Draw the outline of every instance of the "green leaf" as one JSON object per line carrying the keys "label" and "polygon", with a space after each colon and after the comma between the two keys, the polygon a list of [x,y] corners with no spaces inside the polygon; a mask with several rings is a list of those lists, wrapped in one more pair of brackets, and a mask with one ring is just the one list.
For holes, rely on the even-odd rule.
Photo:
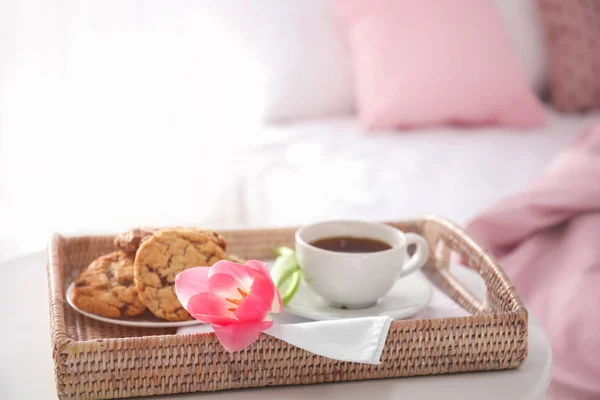
{"label": "green leaf", "polygon": [[276,256],[280,256],[287,255],[295,253],[295,251],[291,248],[284,246],[282,246],[275,249],[274,252]]}
{"label": "green leaf", "polygon": [[275,261],[271,273],[273,280],[280,293],[282,300],[284,306],[292,299],[298,288],[301,278],[301,273],[294,250],[287,247],[280,247],[275,250],[275,253],[279,255]]}

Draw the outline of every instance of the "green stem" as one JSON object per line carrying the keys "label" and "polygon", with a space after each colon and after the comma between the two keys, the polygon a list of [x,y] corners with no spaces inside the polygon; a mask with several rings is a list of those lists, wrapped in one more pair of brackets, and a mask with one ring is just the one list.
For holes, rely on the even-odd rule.
{"label": "green stem", "polygon": [[300,267],[296,263],[295,268],[296,269],[291,269],[291,268],[283,275],[279,278],[277,282],[275,282],[277,288],[280,288],[283,283],[285,283],[295,272],[299,271]]}

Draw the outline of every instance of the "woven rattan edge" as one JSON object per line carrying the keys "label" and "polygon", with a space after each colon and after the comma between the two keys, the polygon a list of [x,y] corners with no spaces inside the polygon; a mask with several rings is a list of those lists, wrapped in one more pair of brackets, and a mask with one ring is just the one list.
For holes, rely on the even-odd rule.
{"label": "woven rattan edge", "polygon": [[58,234],[54,234],[51,239],[47,249],[48,255],[47,271],[49,296],[49,324],[55,373],[57,393],[63,393],[62,377],[66,374],[66,367],[63,363],[74,341],[68,337],[68,334],[66,329],[64,312],[65,308],[65,300],[64,296],[62,270],[59,264],[64,258],[58,253],[64,251],[64,238]]}
{"label": "woven rattan edge", "polygon": [[[77,365],[78,354],[105,354],[107,359],[111,360],[115,352],[134,354],[136,349],[152,347],[152,353],[156,352],[158,356],[150,355],[141,358],[133,357],[140,364],[152,365],[164,354],[171,354],[179,349],[189,349],[190,354],[205,357],[204,364],[220,364],[221,375],[225,376],[227,384],[207,381],[193,386],[190,382],[153,389],[141,389],[135,390],[117,389],[107,390],[100,398],[116,398],[202,391],[207,392],[241,388],[286,385],[295,385],[391,378],[395,377],[480,371],[482,368],[470,367],[466,362],[459,370],[444,369],[415,372],[408,370],[401,374],[384,371],[396,362],[389,359],[394,359],[394,343],[389,339],[386,345],[388,359],[383,360],[384,373],[375,371],[370,365],[339,362],[312,354],[272,337],[262,334],[259,340],[248,349],[233,354],[206,350],[216,349],[220,346],[214,334],[190,334],[154,337],[94,340],[90,341],[68,341],[58,354],[66,374],[69,364]],[[251,380],[249,370],[242,360],[267,359],[272,348],[284,353],[295,354],[299,364],[321,366],[326,373],[302,377],[284,382]],[[515,313],[502,313],[504,314],[425,320],[394,321],[390,329],[390,338],[402,335],[394,335],[393,331],[429,332],[434,331],[431,327],[437,325],[447,325],[449,329],[459,329],[461,333],[444,340],[442,346],[450,346],[461,341],[462,332],[469,334],[473,337],[484,333],[487,325],[495,320],[509,319],[516,317]],[[514,343],[515,351],[520,353],[508,363],[491,364],[483,370],[494,370],[511,369],[519,367],[527,356],[526,332],[514,332],[513,336],[522,338]],[[86,380],[98,373],[88,365],[87,370],[78,365],[77,374]],[[72,391],[63,391],[64,384],[56,382],[60,398],[75,398]],[[455,344],[458,352],[462,345]],[[156,341],[160,342],[160,347],[156,347]],[[505,323],[507,331],[510,325]],[[212,359],[209,354],[216,354]]]}
{"label": "woven rattan edge", "polygon": [[[296,385],[391,378],[395,377],[482,371],[482,368],[470,367],[467,363],[457,370],[445,369],[415,372],[408,371],[401,374],[387,372],[363,372],[374,367],[361,364],[340,362],[312,354],[263,333],[259,340],[248,349],[232,354],[205,349],[219,349],[220,345],[214,334],[190,334],[186,335],[164,335],[153,337],[75,341],[67,341],[56,355],[60,360],[62,373],[67,374],[70,363],[76,365],[80,354],[106,354],[107,362],[111,360],[115,352],[133,354],[141,348],[152,348],[147,357],[133,357],[142,365],[151,365],[164,354],[171,354],[179,349],[190,349],[190,354],[205,357],[204,364],[218,363],[222,369],[221,373],[226,377],[227,384],[207,381],[199,385],[184,384],[153,389],[131,391],[120,389],[107,390],[101,398],[116,398],[192,392],[208,392],[242,388],[287,385]],[[462,335],[469,334],[473,337],[483,334],[493,320],[508,321],[518,317],[515,312],[467,317],[459,317],[424,320],[393,321],[388,338],[402,336],[394,333],[403,331],[422,332],[434,331],[431,327],[437,325],[445,325],[450,329],[458,329],[459,333],[443,341],[442,346],[456,346],[458,352],[461,345],[453,344],[461,341]],[[265,359],[273,347],[284,353],[295,354],[299,364],[322,366],[323,370],[332,371],[311,378],[307,376],[284,382],[270,381],[248,381],[249,371],[242,360]],[[518,368],[527,357],[527,337],[525,329],[511,334],[518,339],[514,341],[515,352],[520,353],[508,363],[491,364],[483,370],[498,370]],[[389,357],[383,360],[382,367],[390,367],[390,358],[394,358],[394,345],[389,338],[385,344]],[[77,368],[77,375],[86,379],[97,374],[93,368],[84,369],[80,364]],[[73,398],[73,392],[63,390],[64,386],[57,375],[57,387],[60,398]],[[511,324],[505,322],[506,331],[510,330]],[[517,325],[521,327],[527,326],[523,322]],[[156,341],[160,341],[160,348],[156,347]],[[151,355],[155,350],[158,357]],[[209,355],[217,353],[212,359]]]}

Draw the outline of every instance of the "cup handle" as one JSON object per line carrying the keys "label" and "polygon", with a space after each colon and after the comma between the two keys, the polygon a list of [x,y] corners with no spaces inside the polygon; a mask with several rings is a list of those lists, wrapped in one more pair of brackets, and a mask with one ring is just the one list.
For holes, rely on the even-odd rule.
{"label": "cup handle", "polygon": [[407,233],[405,234],[407,246],[412,244],[416,244],[416,251],[409,260],[404,263],[399,274],[399,278],[405,276],[418,270],[423,267],[428,259],[429,255],[429,246],[426,240],[421,236],[417,234],[413,233]]}

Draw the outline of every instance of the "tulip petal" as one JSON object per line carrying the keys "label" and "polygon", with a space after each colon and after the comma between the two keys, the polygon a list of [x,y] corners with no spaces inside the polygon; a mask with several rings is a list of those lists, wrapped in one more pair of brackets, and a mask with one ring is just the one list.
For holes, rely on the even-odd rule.
{"label": "tulip petal", "polygon": [[250,268],[243,264],[236,263],[226,260],[221,260],[216,263],[210,268],[209,275],[209,282],[214,275],[221,274],[230,275],[237,283],[237,287],[246,288],[250,287],[256,273],[252,268]]}
{"label": "tulip petal", "polygon": [[187,311],[189,311],[187,306],[190,298],[198,293],[208,292],[208,275],[210,268],[206,267],[195,267],[183,271],[178,274],[175,279],[175,289],[178,300]]}
{"label": "tulip petal", "polygon": [[272,303],[271,304],[271,312],[274,313],[280,313],[283,309],[282,301],[280,292],[276,288]]}
{"label": "tulip petal", "polygon": [[261,332],[269,328],[273,325],[273,321],[262,321],[258,322],[242,322],[222,327],[217,327],[213,326],[215,332],[220,342],[228,352],[233,352],[241,350],[247,347],[258,339]]}
{"label": "tulip petal", "polygon": [[261,261],[255,260],[248,260],[245,265],[259,272],[265,276],[270,278],[271,276],[267,264]]}
{"label": "tulip petal", "polygon": [[[246,265],[254,269],[259,272],[270,280],[272,285],[275,286],[269,270],[266,263],[256,260],[251,260],[246,263]],[[278,313],[282,311],[282,306],[281,297],[279,291],[275,289],[273,299],[271,303],[271,312]]]}
{"label": "tulip petal", "polygon": [[277,290],[271,279],[266,277],[261,274],[257,276],[251,286],[250,293],[262,299],[266,303],[270,306],[273,302]]}
{"label": "tulip petal", "polygon": [[233,312],[228,309],[231,305],[223,298],[209,292],[205,292],[193,296],[189,299],[188,306],[188,312],[198,320],[207,323],[223,326],[238,322]]}
{"label": "tulip petal", "polygon": [[227,298],[236,298],[240,296],[240,294],[237,289],[241,288],[244,290],[248,290],[250,286],[249,285],[244,287],[238,281],[235,277],[229,274],[221,273],[217,273],[210,276],[208,283],[208,287],[210,292],[217,294],[222,297]]}
{"label": "tulip petal", "polygon": [[191,314],[193,318],[201,322],[212,325],[214,329],[214,327],[221,327],[228,326],[237,322],[237,320],[225,317],[211,315],[201,314]]}
{"label": "tulip petal", "polygon": [[251,291],[251,292],[241,303],[237,309],[234,313],[238,320],[243,321],[262,321],[267,316],[271,309],[271,303],[267,302],[262,298],[258,296]]}

